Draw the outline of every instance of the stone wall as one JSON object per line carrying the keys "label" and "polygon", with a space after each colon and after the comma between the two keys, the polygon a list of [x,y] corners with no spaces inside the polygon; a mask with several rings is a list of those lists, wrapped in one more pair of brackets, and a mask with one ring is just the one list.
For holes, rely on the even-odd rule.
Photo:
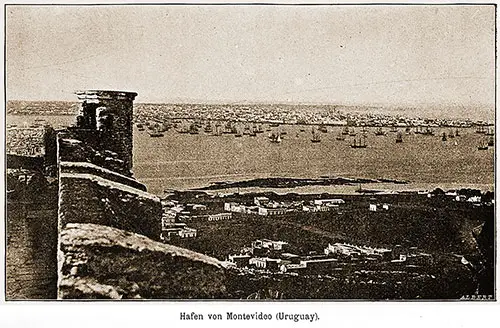
{"label": "stone wall", "polygon": [[58,240],[57,217],[57,190],[50,188],[38,197],[32,193],[27,193],[23,201],[12,201],[8,200],[6,220],[5,285],[5,300],[20,300],[55,299],[57,295],[57,246]]}
{"label": "stone wall", "polygon": [[77,124],[82,128],[97,131],[101,134],[99,140],[102,149],[106,149],[116,153],[124,161],[124,169],[131,171],[133,159],[132,155],[133,141],[133,129],[132,125],[133,113],[133,101],[137,94],[130,92],[111,91],[99,90],[90,90],[76,93],[81,103],[80,113],[79,115],[81,124]]}
{"label": "stone wall", "polygon": [[140,191],[147,191],[146,186],[134,179],[120,174],[102,167],[95,165],[91,163],[81,162],[59,162],[59,169],[60,173],[75,173],[98,176],[105,179],[125,185],[139,190]]}
{"label": "stone wall", "polygon": [[181,248],[156,242],[140,235],[105,226],[92,224],[76,224],[70,223],[60,232],[59,265],[59,280],[58,299],[136,299],[140,298],[155,299],[197,299],[226,298],[226,274],[220,262],[213,258]]}
{"label": "stone wall", "polygon": [[[42,177],[45,184],[34,183],[41,179],[28,178],[24,173],[23,192],[15,197],[14,193],[19,181],[9,179],[9,192],[7,247],[7,299],[20,299],[143,298],[160,299],[183,298],[226,298],[226,272],[218,260],[195,252],[158,242],[161,232],[162,205],[158,197],[146,192],[146,187],[132,177],[132,110],[135,93],[107,91],[87,91],[76,93],[81,102],[81,110],[76,126],[60,131],[36,135],[36,140],[31,137],[11,139],[11,150],[8,166],[27,166],[17,156],[39,156],[40,165],[50,166],[51,170],[37,170],[33,176]],[[46,181],[43,173],[55,183]],[[32,185],[46,188],[30,188]]]}
{"label": "stone wall", "polygon": [[76,126],[60,133],[57,138],[58,182],[59,189],[58,198],[58,299],[109,298],[113,299],[130,298],[220,298],[225,296],[224,271],[217,260],[194,252],[154,241],[160,239],[162,208],[160,200],[157,196],[147,193],[145,186],[131,177],[132,157],[132,102],[136,94],[104,91],[85,91],[77,94],[82,103]]}
{"label": "stone wall", "polygon": [[160,240],[162,207],[158,197],[135,188],[96,175],[80,173],[70,173],[60,172],[59,181],[59,227],[64,228],[67,223],[91,223],[109,226],[145,235],[155,240]]}
{"label": "stone wall", "polygon": [[82,163],[90,163],[94,165],[122,175],[129,176],[130,170],[125,165],[124,161],[120,156],[120,155],[112,151],[101,147],[100,142],[102,136],[100,132],[93,130],[71,129],[59,133],[57,138],[58,158],[59,163],[65,162]]}

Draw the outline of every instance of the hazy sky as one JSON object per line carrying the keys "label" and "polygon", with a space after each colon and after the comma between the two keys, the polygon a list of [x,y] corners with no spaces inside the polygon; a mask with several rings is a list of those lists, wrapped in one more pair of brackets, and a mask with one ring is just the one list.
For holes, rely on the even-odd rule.
{"label": "hazy sky", "polygon": [[123,6],[73,7],[55,6],[39,7],[7,6],[7,99],[76,100],[73,91],[81,89],[104,89],[138,91],[140,102],[199,101],[257,102],[261,101],[366,104],[414,104],[418,103],[471,105],[480,104],[494,106],[494,6],[143,6]]}

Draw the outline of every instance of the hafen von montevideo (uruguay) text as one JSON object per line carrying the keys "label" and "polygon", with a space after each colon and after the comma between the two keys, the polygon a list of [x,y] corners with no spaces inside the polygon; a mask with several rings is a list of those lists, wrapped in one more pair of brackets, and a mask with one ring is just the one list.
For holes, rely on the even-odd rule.
{"label": "hafen von montevideo (uruguay) text", "polygon": [[184,312],[180,312],[180,320],[197,320],[224,321],[222,320],[231,321],[270,321],[274,320],[283,321],[291,321],[296,322],[303,321],[307,321],[311,322],[320,320],[319,319],[318,313],[297,313],[277,312],[273,314],[271,313],[258,312],[242,313],[233,312],[217,313],[207,313],[203,314],[194,312],[188,313]]}

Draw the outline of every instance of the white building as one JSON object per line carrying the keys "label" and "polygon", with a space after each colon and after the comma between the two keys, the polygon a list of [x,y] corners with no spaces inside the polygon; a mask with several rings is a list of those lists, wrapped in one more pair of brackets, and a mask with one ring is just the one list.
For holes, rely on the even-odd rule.
{"label": "white building", "polygon": [[283,246],[288,245],[288,243],[283,241],[275,241],[267,239],[259,239],[252,242],[252,247],[255,248],[264,248],[276,250],[283,250]]}
{"label": "white building", "polygon": [[189,228],[185,223],[174,223],[167,227],[164,227],[160,236],[161,241],[169,241],[173,238],[171,237],[188,238],[195,238],[197,235],[197,230],[193,228]]}
{"label": "white building", "polygon": [[310,206],[305,205],[302,207],[302,211],[307,212],[325,212],[329,211],[338,207],[338,205],[326,204],[328,205],[313,205],[315,206],[309,205]]}
{"label": "white building", "polygon": [[306,268],[306,264],[305,263],[302,263],[298,264],[284,264],[280,266],[280,271],[284,273],[289,272],[294,272]]}
{"label": "white building", "polygon": [[315,200],[314,201],[314,205],[325,205],[325,206],[329,204],[334,205],[338,205],[345,204],[345,201],[342,199],[317,199]]}
{"label": "white building", "polygon": [[386,258],[390,252],[391,254],[391,249],[381,248],[376,248],[365,246],[360,246],[342,243],[336,243],[334,244],[329,244],[324,250],[324,255],[360,255],[371,256],[369,255],[386,256]]}
{"label": "white building", "polygon": [[268,199],[270,198],[265,197],[261,196],[263,197],[254,197],[254,204],[258,206],[264,206],[268,204],[270,200]]}
{"label": "white building", "polygon": [[256,268],[263,269],[273,269],[278,270],[280,266],[281,261],[280,259],[276,259],[265,257],[261,257],[263,258],[256,257],[258,258],[252,258],[248,261],[250,265],[255,265]]}
{"label": "white building", "polygon": [[192,204],[192,209],[195,210],[200,210],[202,211],[207,209],[207,206],[206,205],[198,204]]}
{"label": "white building", "polygon": [[469,198],[468,197],[467,202],[477,203],[481,202],[481,196],[473,196]]}
{"label": "white building", "polygon": [[259,207],[258,210],[258,214],[264,216],[281,215],[286,213],[287,212],[286,208],[275,208]]}
{"label": "white building", "polygon": [[178,234],[180,238],[195,238],[197,235],[197,230],[193,228],[186,227],[179,231],[179,234]]}
{"label": "white building", "polygon": [[207,220],[209,221],[213,221],[230,220],[232,217],[232,213],[230,212],[227,212],[223,213],[211,214],[207,215]]}
{"label": "white building", "polygon": [[224,210],[229,212],[242,213],[252,214],[253,213],[258,213],[258,207],[256,206],[246,206],[246,205],[233,202],[228,202],[230,203],[224,203]]}

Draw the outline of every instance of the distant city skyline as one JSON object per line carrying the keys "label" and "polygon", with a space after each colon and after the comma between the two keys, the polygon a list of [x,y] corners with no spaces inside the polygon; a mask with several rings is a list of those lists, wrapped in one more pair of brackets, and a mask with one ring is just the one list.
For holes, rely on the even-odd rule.
{"label": "distant city skyline", "polygon": [[219,103],[290,103],[407,106],[431,105],[436,106],[482,106],[494,110],[495,92],[495,7],[490,5],[458,6],[259,6],[255,5],[239,6],[25,6],[8,5],[6,9],[6,76],[7,100],[75,100],[73,91],[85,89],[104,89],[133,91],[138,93],[137,102],[146,103],[200,102]]}

